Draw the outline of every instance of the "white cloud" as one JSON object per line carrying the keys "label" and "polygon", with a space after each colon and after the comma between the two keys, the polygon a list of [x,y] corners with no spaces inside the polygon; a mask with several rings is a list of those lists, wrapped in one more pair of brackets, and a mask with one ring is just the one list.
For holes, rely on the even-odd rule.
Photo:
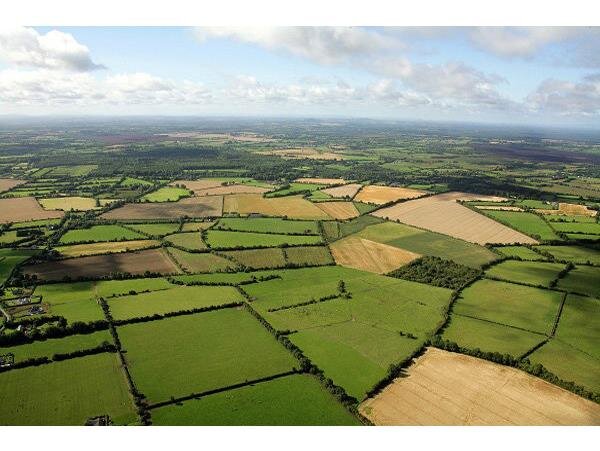
{"label": "white cloud", "polygon": [[248,43],[256,44],[271,50],[280,50],[323,64],[338,64],[362,56],[368,56],[375,52],[387,49],[397,49],[402,47],[401,42],[394,38],[375,31],[356,27],[204,27],[196,29],[196,35],[200,41],[212,38],[226,38]]}
{"label": "white cloud", "polygon": [[26,66],[45,69],[74,71],[83,72],[103,68],[103,66],[97,64],[92,61],[89,49],[75,40],[75,38],[70,34],[54,30],[42,35],[32,28],[0,29],[0,59],[18,66]]}
{"label": "white cloud", "polygon": [[581,82],[575,82],[550,79],[543,81],[536,90],[527,97],[526,102],[531,110],[539,112],[546,112],[557,113],[561,115],[585,115],[590,116],[600,113],[600,73],[585,77]]}

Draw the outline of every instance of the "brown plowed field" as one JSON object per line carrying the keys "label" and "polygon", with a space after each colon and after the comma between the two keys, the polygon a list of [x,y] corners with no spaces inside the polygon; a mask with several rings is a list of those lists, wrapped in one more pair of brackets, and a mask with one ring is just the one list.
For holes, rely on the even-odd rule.
{"label": "brown plowed field", "polygon": [[300,183],[318,184],[329,185],[334,185],[346,183],[345,179],[339,178],[299,178],[295,180],[295,182]]}
{"label": "brown plowed field", "polygon": [[16,186],[27,182],[24,180],[16,179],[4,178],[0,178],[0,193],[7,191],[11,189]]}
{"label": "brown plowed field", "polygon": [[120,220],[137,219],[173,219],[185,216],[196,218],[211,217],[217,217],[222,215],[222,196],[206,196],[204,197],[198,197],[186,198],[176,202],[148,203],[131,203],[103,214],[99,217],[106,219],[116,219]]}
{"label": "brown plowed field", "polygon": [[25,274],[35,275],[41,280],[63,280],[66,275],[74,280],[81,277],[99,278],[118,272],[125,272],[138,275],[143,274],[147,271],[164,274],[181,273],[163,249],[152,249],[143,251],[76,258],[41,263],[22,267]]}
{"label": "brown plowed field", "polygon": [[65,214],[61,211],[44,210],[34,197],[22,197],[20,198],[14,198],[0,199],[0,223],[16,222],[45,219],[60,218]]}
{"label": "brown plowed field", "polygon": [[360,215],[360,214],[352,202],[320,202],[314,204],[328,215],[335,219],[344,220],[354,218]]}
{"label": "brown plowed field", "polygon": [[414,199],[423,196],[426,192],[418,190],[406,188],[373,185],[369,185],[362,188],[358,194],[356,195],[354,200],[369,203],[381,205],[388,202],[406,199]]}
{"label": "brown plowed field", "polygon": [[384,244],[352,236],[335,242],[330,245],[331,252],[335,260],[336,264],[361,270],[382,274],[387,273],[404,265],[420,257],[420,255],[415,253]]}
{"label": "brown plowed field", "polygon": [[225,196],[224,207],[225,212],[236,212],[242,215],[254,214],[261,214],[269,216],[286,216],[293,219],[330,219],[329,216],[314,204],[299,196],[288,196],[277,198],[263,198],[262,195],[254,194],[237,194]]}
{"label": "brown plowed field", "polygon": [[184,186],[195,193],[198,191],[206,190],[207,189],[217,187],[221,187],[223,182],[218,180],[206,179],[202,179],[198,180],[177,180],[169,184],[173,186],[177,185]]}
{"label": "brown plowed field", "polygon": [[359,191],[362,185],[357,183],[355,184],[349,184],[330,188],[322,189],[321,191],[333,197],[339,198],[347,196],[351,198]]}
{"label": "brown plowed field", "polygon": [[496,243],[508,244],[515,243],[522,243],[537,244],[536,240],[495,221],[464,206],[457,203],[449,193],[442,195],[413,200],[395,205],[372,213],[375,216],[397,220],[403,223],[447,235],[477,244]]}
{"label": "brown plowed field", "polygon": [[233,194],[262,194],[271,190],[263,187],[235,184],[231,185],[215,187],[202,190],[193,190],[196,196],[218,195]]}
{"label": "brown plowed field", "polygon": [[375,397],[367,400],[360,405],[359,411],[377,425],[522,425],[600,425],[600,406],[592,402],[519,370],[461,354],[452,353],[429,347],[425,354],[417,359],[408,369],[408,376],[398,378]]}

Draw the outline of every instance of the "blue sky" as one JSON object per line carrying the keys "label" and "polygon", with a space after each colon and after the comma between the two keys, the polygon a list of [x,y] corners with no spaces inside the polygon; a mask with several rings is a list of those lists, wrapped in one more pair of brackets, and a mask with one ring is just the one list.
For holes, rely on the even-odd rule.
{"label": "blue sky", "polygon": [[454,120],[596,127],[600,114],[600,57],[595,49],[600,48],[600,28],[430,28],[292,27],[288,28],[84,27],[38,27],[0,30],[0,114],[96,114],[324,116],[342,116],[405,119]]}

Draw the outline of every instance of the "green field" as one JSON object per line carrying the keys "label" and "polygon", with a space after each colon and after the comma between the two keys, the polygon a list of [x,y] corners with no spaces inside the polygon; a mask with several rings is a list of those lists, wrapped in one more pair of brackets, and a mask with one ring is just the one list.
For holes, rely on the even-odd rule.
{"label": "green field", "polygon": [[563,342],[597,359],[600,366],[600,328],[598,328],[596,323],[590,321],[591,318],[597,318],[600,314],[600,300],[598,299],[569,294],[566,299],[555,336]]}
{"label": "green field", "polygon": [[189,253],[176,248],[168,248],[169,252],[180,265],[187,271],[193,273],[197,272],[201,273],[225,271],[236,266],[234,263],[227,259],[211,253]]}
{"label": "green field", "polygon": [[203,222],[187,222],[183,224],[181,231],[184,232],[201,231],[206,229],[214,224],[214,222],[210,221],[207,221]]}
{"label": "green field", "polygon": [[100,415],[108,414],[115,425],[133,424],[136,420],[135,411],[117,355],[112,352],[72,359],[40,366],[13,370],[0,374],[0,425],[83,425],[88,418]]}
{"label": "green field", "polygon": [[566,276],[558,281],[558,287],[570,291],[586,294],[600,298],[600,268],[587,266],[579,266],[569,271]]}
{"label": "green field", "polygon": [[180,281],[185,284],[191,284],[195,282],[206,283],[213,284],[211,283],[222,284],[238,284],[244,282],[249,282],[254,280],[259,277],[277,273],[277,271],[263,271],[259,272],[250,272],[228,273],[201,274],[191,275],[174,276],[173,280]]}
{"label": "green field", "polygon": [[327,185],[318,184],[310,183],[301,183],[291,182],[288,188],[286,188],[271,192],[265,194],[265,197],[273,197],[286,196],[306,192],[312,192],[321,188],[325,188]]}
{"label": "green field", "polygon": [[560,240],[560,238],[544,220],[539,216],[533,213],[525,212],[505,211],[481,210],[482,213],[536,239],[543,240]]}
{"label": "green field", "polygon": [[45,219],[43,220],[38,220],[23,222],[19,222],[11,224],[11,229],[17,229],[35,227],[40,227],[45,226],[56,225],[60,223],[62,219]]}
{"label": "green field", "polygon": [[408,250],[422,255],[435,256],[456,262],[463,265],[477,268],[498,259],[497,255],[487,248],[444,235],[418,229],[402,224],[391,222],[386,222],[370,226],[365,228],[355,235],[362,238]]}
{"label": "green field", "polygon": [[574,263],[600,265],[600,250],[578,246],[550,246],[542,245],[535,248],[550,254],[558,260],[566,261],[570,261]]}
{"label": "green field", "polygon": [[313,221],[287,220],[279,218],[221,218],[218,222],[214,229],[253,232],[271,233],[290,234],[319,234],[317,223]]}
{"label": "green field", "polygon": [[108,330],[104,330],[89,334],[73,335],[64,338],[50,339],[9,347],[0,347],[0,354],[13,353],[15,357],[15,362],[33,358],[47,357],[51,359],[54,354],[65,354],[80,350],[85,350],[94,348],[99,346],[104,342],[114,343]]}
{"label": "green field", "polygon": [[171,405],[152,410],[152,422],[156,425],[181,425],[214,426],[225,425],[232,426],[239,425],[243,426],[260,425],[280,426],[360,425],[359,421],[347,411],[327,392],[323,389],[315,378],[308,375],[299,374],[284,377],[269,381],[183,402],[181,405]]}
{"label": "green field", "polygon": [[118,327],[118,332],[127,356],[132,377],[141,391],[152,403],[167,400],[171,397],[185,396],[289,371],[297,366],[297,362],[254,317],[242,308],[201,313]]}
{"label": "green field", "polygon": [[374,216],[364,215],[349,221],[344,222],[330,221],[322,221],[325,238],[330,241],[338,239],[361,231],[368,226],[382,223],[385,221]]}
{"label": "green field", "polygon": [[164,239],[168,242],[176,246],[179,246],[191,250],[200,250],[208,248],[203,241],[199,232],[183,232],[165,236]]}
{"label": "green field", "polygon": [[155,237],[160,237],[177,232],[179,229],[179,223],[149,223],[147,224],[125,224],[130,228],[149,235]]}
{"label": "green field", "polygon": [[567,233],[567,232],[581,234],[585,234],[600,235],[600,224],[596,223],[588,223],[566,222],[553,222],[551,225],[554,230]]}
{"label": "green field", "polygon": [[190,191],[185,188],[172,187],[168,187],[162,187],[157,190],[143,196],[141,199],[142,202],[173,202],[185,197],[190,197]]}
{"label": "green field", "polygon": [[69,244],[81,242],[102,242],[128,240],[145,239],[145,236],[137,232],[125,228],[118,225],[96,225],[89,228],[83,229],[75,229],[67,231],[60,239],[60,244]]}
{"label": "green field", "polygon": [[523,283],[548,287],[553,280],[557,278],[558,274],[566,267],[561,263],[522,261],[505,261],[493,266],[487,270],[485,274],[491,277],[498,278],[512,282]]}
{"label": "green field", "polygon": [[126,280],[115,280],[99,281],[95,282],[93,287],[95,296],[108,298],[116,295],[131,294],[149,291],[163,290],[173,288],[173,284],[169,283],[167,279],[158,277],[159,278],[145,278]]}
{"label": "green field", "polygon": [[323,246],[310,246],[306,247],[291,247],[283,250],[287,261],[290,264],[301,266],[314,265],[324,265],[333,264],[334,261],[328,248]]}
{"label": "green field", "polygon": [[129,177],[125,177],[121,183],[119,184],[122,186],[127,187],[138,186],[142,186],[146,187],[152,185],[153,185],[153,183],[142,179]]}
{"label": "green field", "polygon": [[207,232],[206,242],[211,248],[220,249],[246,247],[250,248],[255,247],[276,247],[286,244],[291,246],[296,245],[316,244],[321,242],[321,237],[313,235],[292,235],[270,234],[247,232],[233,232],[213,230]]}
{"label": "green field", "polygon": [[281,267],[285,267],[286,265],[283,249],[277,248],[272,248],[268,249],[259,249],[222,252],[224,255],[249,268],[257,269]]}
{"label": "green field", "polygon": [[10,249],[0,249],[0,286],[9,277],[15,267],[37,253],[38,252],[33,250],[19,249]]}
{"label": "green field", "polygon": [[79,282],[71,284],[51,284],[38,286],[35,291],[34,294],[42,296],[42,303],[47,309],[48,315],[55,315],[64,317],[70,323],[78,321],[87,322],[102,320],[104,319],[104,315],[100,306],[94,299],[95,296],[92,287],[92,282]]}
{"label": "green field", "polygon": [[459,346],[471,349],[479,349],[486,352],[498,352],[504,354],[508,354],[516,358],[522,355],[544,340],[546,336],[522,330],[507,326],[458,315],[452,315],[450,323],[444,331],[443,338],[457,343]]}
{"label": "green field", "polygon": [[125,320],[133,318],[151,316],[155,314],[162,314],[199,308],[222,305],[233,302],[241,302],[243,299],[239,292],[233,287],[221,286],[179,286],[166,290],[155,291],[131,296],[125,296],[109,299],[108,304],[114,320]]}
{"label": "green field", "polygon": [[550,333],[562,298],[563,293],[549,290],[484,279],[477,282],[463,290],[453,309],[455,313],[469,316],[498,323],[521,328],[539,333]]}
{"label": "green field", "polygon": [[519,258],[523,260],[530,260],[535,261],[546,260],[547,258],[543,256],[531,249],[527,247],[523,246],[503,246],[499,247],[495,247],[494,250],[507,257]]}

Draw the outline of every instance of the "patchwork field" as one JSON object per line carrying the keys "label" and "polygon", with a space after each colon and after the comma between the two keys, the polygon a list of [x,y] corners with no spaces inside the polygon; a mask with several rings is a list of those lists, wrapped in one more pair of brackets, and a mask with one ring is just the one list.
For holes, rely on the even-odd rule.
{"label": "patchwork field", "polygon": [[206,244],[203,242],[201,236],[199,232],[183,232],[170,235],[164,237],[165,241],[177,246],[192,250],[201,250],[207,248]]}
{"label": "patchwork field", "polygon": [[381,274],[387,273],[404,265],[420,257],[421,255],[392,246],[368,240],[355,236],[351,236],[334,242],[330,246],[331,252],[335,260],[336,264],[343,266]]}
{"label": "patchwork field", "polygon": [[275,247],[283,245],[304,245],[321,243],[321,237],[316,235],[292,235],[266,234],[250,232],[239,232],[231,231],[209,230],[206,235],[206,242],[211,248],[218,249],[236,248],[245,247],[249,248],[256,247]]}
{"label": "patchwork field", "polygon": [[327,194],[332,197],[337,198],[345,198],[343,197],[353,198],[360,189],[361,189],[362,185],[357,183],[352,184],[348,184],[329,188],[322,189],[321,191]]}
{"label": "patchwork field", "polygon": [[558,260],[565,261],[570,261],[574,263],[600,265],[600,250],[592,248],[588,248],[580,246],[550,246],[542,245],[535,248],[538,249],[551,255]]}
{"label": "patchwork field", "polygon": [[237,195],[225,195],[223,211],[229,213],[238,213],[243,215],[256,214],[261,214],[269,216],[282,216],[294,219],[329,219],[329,216],[315,205],[299,196],[289,196],[277,198],[264,198],[260,195],[254,194],[241,194]]}
{"label": "patchwork field", "polygon": [[423,191],[407,188],[394,187],[373,185],[369,185],[362,188],[354,198],[354,200],[367,203],[372,203],[380,205],[395,201],[406,199],[412,199],[420,197],[427,193]]}
{"label": "patchwork field", "polygon": [[128,240],[144,239],[145,236],[137,232],[125,228],[118,225],[96,225],[89,228],[68,230],[60,239],[60,244],[67,244],[85,242],[102,242]]}
{"label": "patchwork field", "polygon": [[[499,211],[488,211],[484,213],[489,217],[508,225],[518,231],[540,240],[560,240],[560,238],[546,222],[540,217],[535,214],[527,212]],[[534,244],[536,240],[518,241],[525,243]]]}
{"label": "patchwork field", "polygon": [[0,199],[0,223],[18,222],[27,221],[56,218],[63,218],[64,212],[60,211],[49,211],[43,209],[34,197],[22,197],[20,198],[12,198]]}
{"label": "patchwork field", "polygon": [[154,273],[168,274],[179,273],[179,270],[161,248],[134,252],[85,257],[47,262],[24,266],[23,270],[25,274],[34,275],[41,280],[64,280],[66,276],[72,280],[80,278],[99,278],[118,273],[128,273],[136,275],[141,275],[148,271]]}
{"label": "patchwork field", "polygon": [[543,256],[531,249],[527,247],[523,246],[503,246],[501,247],[495,247],[494,250],[507,257],[515,257],[519,258],[523,260],[528,260],[535,261],[546,260],[547,258]]}
{"label": "patchwork field", "polygon": [[140,199],[144,202],[173,202],[177,201],[182,198],[190,196],[190,191],[184,188],[170,187],[162,187],[157,190],[147,194]]}
{"label": "patchwork field", "polygon": [[196,194],[204,190],[211,188],[221,187],[223,183],[221,180],[213,179],[201,179],[199,180],[176,180],[169,185],[174,186],[182,186],[192,191]]}
{"label": "patchwork field", "polygon": [[322,388],[316,379],[308,375],[299,374],[284,377],[273,380],[183,402],[179,405],[173,405],[159,408],[152,411],[152,420],[154,425],[196,425],[211,426],[228,425],[283,426],[360,425],[359,421],[341,406],[337,402],[333,397]]}
{"label": "patchwork field", "polygon": [[0,374],[0,406],[0,425],[83,425],[88,418],[106,414],[110,416],[115,425],[125,425],[134,423],[136,419],[133,403],[128,391],[116,354],[111,353],[100,354],[62,361],[40,366],[14,370]]}
{"label": "patchwork field", "polygon": [[341,220],[345,220],[357,217],[360,213],[352,202],[321,202],[316,204],[319,208],[329,216],[335,219]]}
{"label": "patchwork field", "polygon": [[249,268],[258,269],[280,267],[286,266],[286,261],[283,249],[279,248],[274,248],[270,249],[262,249],[231,251],[222,252],[222,254],[227,256],[236,262]]}
{"label": "patchwork field", "polygon": [[0,193],[7,191],[15,187],[24,183],[26,183],[26,180],[15,179],[9,178],[0,178]]}
{"label": "patchwork field", "polygon": [[397,379],[374,398],[361,403],[360,412],[377,425],[529,425],[600,425],[600,406],[594,403],[518,370],[468,356],[430,348],[408,370],[406,376]]}
{"label": "patchwork field", "polygon": [[271,190],[265,187],[242,184],[230,184],[230,185],[207,188],[208,189],[195,189],[194,192],[196,196],[222,195],[237,194],[263,194]]}
{"label": "patchwork field", "polygon": [[268,233],[295,234],[312,234],[317,235],[319,231],[317,223],[313,221],[290,220],[286,220],[279,218],[223,218],[218,221],[214,228],[218,230],[226,230]]}
{"label": "patchwork field", "polygon": [[198,197],[186,198],[175,202],[153,203],[131,203],[107,212],[101,215],[101,218],[122,220],[141,219],[175,219],[186,216],[194,218],[217,217],[222,215],[222,209],[223,201],[221,196],[208,196],[206,197]]}
{"label": "patchwork field", "polygon": [[80,211],[86,211],[95,209],[97,207],[96,200],[90,197],[82,197],[77,196],[73,197],[62,197],[39,199],[39,202],[44,209],[49,210],[60,210],[67,211],[71,210]]}
{"label": "patchwork field", "polygon": [[567,273],[566,276],[558,281],[558,287],[562,289],[594,296],[600,299],[600,268],[587,266],[578,266]]}
{"label": "patchwork field", "polygon": [[194,273],[197,272],[214,272],[227,270],[236,266],[236,265],[229,260],[214,254],[208,253],[191,253],[175,248],[168,248],[168,251],[173,257],[186,271]]}
{"label": "patchwork field", "polygon": [[334,185],[343,184],[347,181],[342,178],[315,178],[305,177],[303,178],[299,178],[294,181],[300,183],[316,184],[329,185]]}
{"label": "patchwork field", "polygon": [[147,234],[154,237],[160,237],[174,233],[178,231],[180,226],[179,223],[151,223],[147,224],[126,224],[127,227],[138,231],[142,233]]}
{"label": "patchwork field", "polygon": [[513,282],[544,286],[548,287],[553,280],[556,279],[560,272],[565,269],[565,265],[560,263],[539,262],[517,261],[504,261],[492,267],[486,271],[486,275],[493,277],[502,279]]}
{"label": "patchwork field", "polygon": [[309,266],[318,265],[327,265],[335,263],[328,248],[324,246],[308,246],[304,247],[298,246],[300,247],[291,247],[283,249],[284,256],[288,264],[302,266],[311,265]]}
{"label": "patchwork field", "polygon": [[154,240],[136,240],[134,241],[102,242],[97,243],[60,246],[54,248],[61,256],[68,257],[78,257],[105,254],[127,252],[154,247],[159,247],[161,242]]}
{"label": "patchwork field", "polygon": [[[142,393],[153,403],[167,400],[171,397],[185,396],[290,371],[297,366],[297,362],[254,317],[242,308],[221,310],[177,317],[161,320],[118,327],[119,336],[127,353],[128,364],[133,377]],[[178,378],[169,377],[173,374],[179,374]]]}
{"label": "patchwork field", "polygon": [[438,195],[397,204],[391,207],[376,211],[374,215],[379,217],[402,222],[407,224],[447,235],[477,244],[498,243],[523,243],[536,244],[535,240],[506,226],[473,211],[445,195]]}

